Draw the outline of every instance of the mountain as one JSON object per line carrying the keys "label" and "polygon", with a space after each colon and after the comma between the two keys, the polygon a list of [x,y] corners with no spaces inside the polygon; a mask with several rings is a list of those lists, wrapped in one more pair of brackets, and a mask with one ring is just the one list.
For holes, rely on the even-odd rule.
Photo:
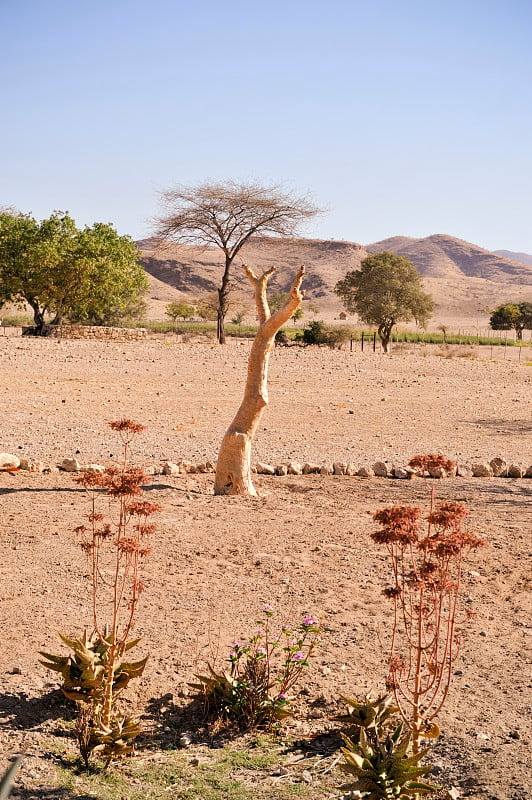
{"label": "mountain", "polygon": [[385,250],[407,256],[423,275],[434,278],[473,277],[500,283],[532,284],[532,264],[528,266],[521,262],[504,257],[465,241],[443,234],[435,234],[425,238],[393,237],[366,246],[366,250],[371,254]]}
{"label": "mountain", "polygon": [[514,252],[506,250],[497,250],[493,252],[497,253],[496,254],[520,263],[532,266],[532,255],[526,253],[518,252]]}
{"label": "mountain", "polygon": [[[356,270],[368,254],[386,250],[407,256],[423,275],[425,288],[435,299],[436,309],[431,327],[444,322],[460,325],[475,323],[488,326],[489,310],[504,302],[532,301],[532,267],[486,250],[465,241],[443,234],[438,234],[421,239],[399,236],[364,246],[353,242],[330,240],[260,238],[248,242],[237,257],[232,276],[233,285],[247,306],[251,304],[250,287],[240,268],[243,262],[261,271],[275,265],[280,268],[270,281],[270,289],[285,291],[289,288],[296,269],[303,263],[307,267],[304,283],[306,299],[319,303],[322,317],[331,319],[337,316],[342,307],[334,291],[335,284],[349,271]],[[166,299],[164,285],[177,298],[193,299],[215,291],[219,286],[223,264],[223,253],[216,247],[201,248],[172,244],[163,244],[153,238],[137,242],[142,251],[142,263],[151,280],[150,314],[155,309],[158,318],[163,319]]]}

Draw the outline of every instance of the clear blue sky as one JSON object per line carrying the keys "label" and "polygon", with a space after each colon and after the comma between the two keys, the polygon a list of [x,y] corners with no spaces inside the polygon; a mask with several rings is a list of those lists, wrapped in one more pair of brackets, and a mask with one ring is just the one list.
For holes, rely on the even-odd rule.
{"label": "clear blue sky", "polygon": [[527,0],[403,0],[282,0],[264,2],[224,0],[0,0],[0,62],[2,73],[0,141],[0,205],[14,206],[41,219],[57,209],[70,211],[80,225],[102,220],[137,238],[146,236],[158,207],[157,191],[177,184],[224,178],[280,183],[300,194],[308,193],[329,211],[307,229],[306,235],[369,243],[394,235],[422,236],[444,232],[489,248],[532,252],[532,4]]}

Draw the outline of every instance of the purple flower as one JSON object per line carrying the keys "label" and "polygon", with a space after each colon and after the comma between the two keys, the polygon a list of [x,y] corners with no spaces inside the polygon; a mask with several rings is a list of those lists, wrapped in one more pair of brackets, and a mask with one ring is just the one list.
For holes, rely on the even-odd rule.
{"label": "purple flower", "polygon": [[294,653],[292,657],[292,660],[297,662],[302,661],[305,659],[305,654],[301,651],[297,651],[299,652]]}
{"label": "purple flower", "polygon": [[311,627],[317,625],[319,621],[316,617],[312,616],[306,616],[302,621],[302,626],[305,627]]}
{"label": "purple flower", "polygon": [[286,693],[282,692],[278,694],[278,699],[283,700],[287,699],[287,697]]}
{"label": "purple flower", "polygon": [[255,649],[255,653],[260,654],[266,654],[266,649],[262,647],[258,647]]}
{"label": "purple flower", "polygon": [[266,633],[262,628],[259,628],[255,631],[255,635],[261,637],[266,635]]}
{"label": "purple flower", "polygon": [[273,608],[269,603],[265,603],[264,605],[263,603],[263,610],[266,614],[270,614],[273,613]]}

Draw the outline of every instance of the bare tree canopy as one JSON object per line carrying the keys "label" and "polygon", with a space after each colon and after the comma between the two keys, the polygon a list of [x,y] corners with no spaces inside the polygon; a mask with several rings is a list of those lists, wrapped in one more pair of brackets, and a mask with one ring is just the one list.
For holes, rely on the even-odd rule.
{"label": "bare tree canopy", "polygon": [[306,197],[297,197],[278,186],[266,186],[256,182],[247,183],[206,181],[196,185],[179,185],[161,193],[163,212],[156,220],[156,235],[166,240],[199,246],[216,246],[224,252],[225,265],[218,293],[218,338],[221,344],[225,342],[224,321],[228,308],[229,283],[231,266],[236,256],[247,241],[255,235],[289,237],[294,236],[302,224],[321,211]]}

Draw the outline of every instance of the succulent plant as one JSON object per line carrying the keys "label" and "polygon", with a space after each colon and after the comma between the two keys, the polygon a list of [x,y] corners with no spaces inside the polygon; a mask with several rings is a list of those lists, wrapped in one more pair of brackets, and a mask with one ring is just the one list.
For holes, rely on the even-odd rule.
{"label": "succulent plant", "polygon": [[367,731],[372,730],[380,737],[386,729],[392,727],[393,717],[399,711],[398,707],[392,704],[392,696],[384,695],[374,700],[368,695],[360,702],[348,696],[341,696],[341,700],[348,705],[348,713],[334,717],[336,721],[347,723],[346,734],[352,739],[359,736],[361,728]]}
{"label": "succulent plant", "polygon": [[[104,683],[109,647],[108,643],[95,632],[88,636],[86,630],[81,638],[72,638],[59,634],[60,638],[74,653],[66,656],[57,656],[41,651],[43,658],[39,662],[46,667],[61,674],[63,678],[62,690],[66,697],[78,703],[86,703],[101,702],[104,694]],[[149,656],[136,662],[117,662],[114,669],[113,686],[113,694],[115,695],[126,687],[131,679],[142,675]],[[123,652],[132,649],[141,639],[128,641],[123,648]]]}
{"label": "succulent plant", "polygon": [[408,756],[411,735],[409,731],[402,735],[403,725],[399,724],[395,730],[381,741],[377,737],[369,738],[363,727],[360,729],[359,742],[355,743],[344,735],[345,746],[342,750],[345,761],[341,766],[343,770],[355,776],[356,781],[343,787],[350,791],[357,790],[365,794],[366,800],[410,800],[434,792],[436,787],[418,780],[430,771],[430,765],[420,767],[420,763],[428,751],[428,748]]}

